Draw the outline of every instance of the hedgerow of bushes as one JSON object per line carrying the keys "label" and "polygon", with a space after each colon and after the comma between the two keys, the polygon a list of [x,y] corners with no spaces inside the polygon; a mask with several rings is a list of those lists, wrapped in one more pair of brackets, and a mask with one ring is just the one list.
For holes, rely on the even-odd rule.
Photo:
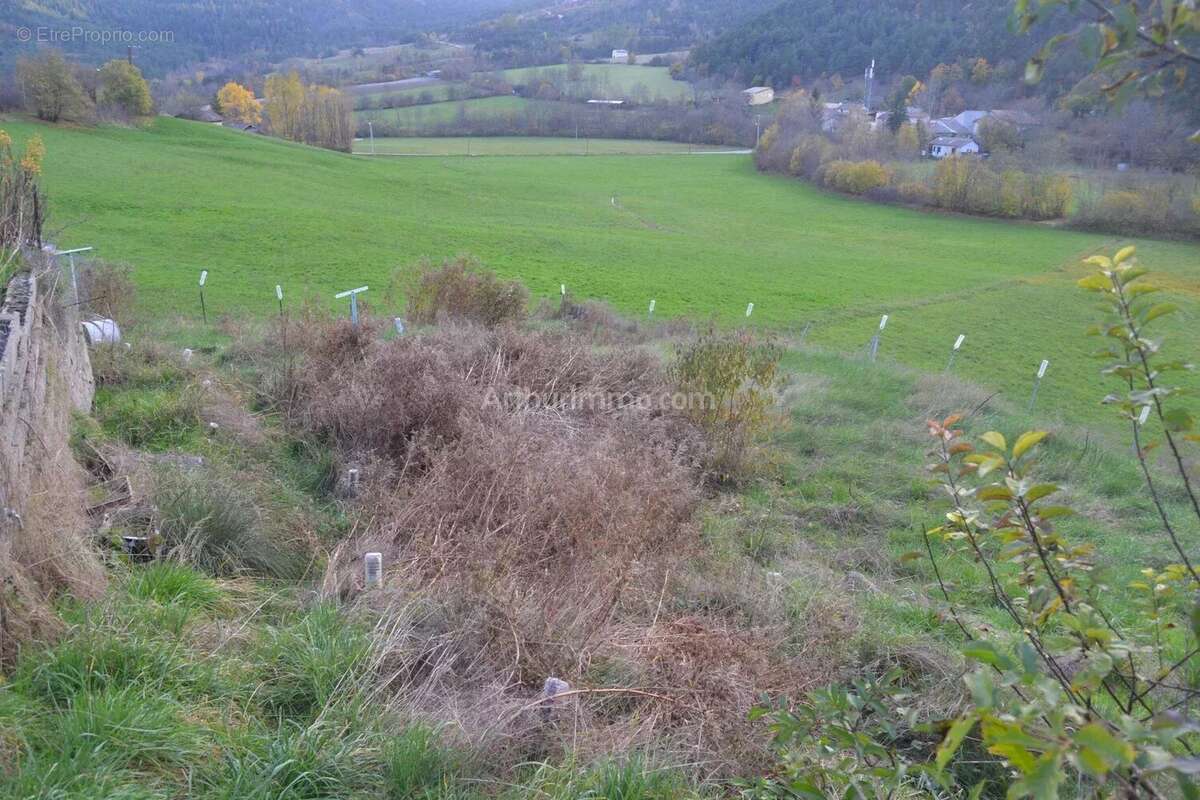
{"label": "hedgerow of bushes", "polygon": [[879,137],[860,142],[861,136],[837,144],[826,134],[775,125],[763,136],[755,160],[763,171],[784,172],[845,194],[860,195],[879,202],[896,202],[982,216],[1039,221],[1064,220],[1074,227],[1126,235],[1200,236],[1200,198],[1195,195],[1194,183],[1185,178],[1156,179],[1123,177],[1117,186],[1094,192],[1077,192],[1072,179],[1063,173],[1036,172],[1010,159],[987,160],[973,156],[958,156],[941,159],[931,171],[907,169],[866,155],[887,150]]}

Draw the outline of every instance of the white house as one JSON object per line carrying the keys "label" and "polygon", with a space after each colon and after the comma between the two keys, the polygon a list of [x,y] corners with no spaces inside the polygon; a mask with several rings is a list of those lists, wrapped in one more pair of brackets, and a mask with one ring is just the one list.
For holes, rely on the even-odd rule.
{"label": "white house", "polygon": [[973,138],[961,136],[940,136],[931,142],[929,152],[932,158],[941,159],[957,155],[977,155],[981,153],[981,148],[977,141]]}
{"label": "white house", "polygon": [[742,94],[746,101],[747,105],[752,106],[766,105],[774,101],[775,97],[775,92],[773,88],[760,86],[758,87],[752,87],[743,91]]}
{"label": "white house", "polygon": [[627,64],[629,60],[629,54],[628,50],[620,49],[615,49],[612,51],[611,62],[615,64]]}

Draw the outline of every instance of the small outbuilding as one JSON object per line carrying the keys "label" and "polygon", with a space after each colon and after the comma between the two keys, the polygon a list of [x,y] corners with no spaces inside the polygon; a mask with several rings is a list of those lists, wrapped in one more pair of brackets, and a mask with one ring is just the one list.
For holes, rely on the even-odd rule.
{"label": "small outbuilding", "polygon": [[742,95],[745,99],[747,105],[752,106],[766,105],[774,101],[775,97],[775,92],[772,87],[752,87],[743,91]]}
{"label": "small outbuilding", "polygon": [[624,49],[615,49],[612,51],[611,60],[613,64],[627,64],[629,61],[629,51]]}

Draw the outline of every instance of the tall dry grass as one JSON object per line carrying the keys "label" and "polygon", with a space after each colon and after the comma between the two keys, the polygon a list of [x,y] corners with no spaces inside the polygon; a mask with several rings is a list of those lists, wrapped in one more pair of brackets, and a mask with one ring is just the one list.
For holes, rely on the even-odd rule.
{"label": "tall dry grass", "polygon": [[[567,754],[584,759],[647,749],[705,774],[735,774],[760,763],[767,753],[763,733],[748,722],[747,713],[762,691],[795,694],[832,676],[842,663],[834,658],[794,658],[808,641],[817,648],[846,631],[840,623],[797,628],[779,601],[748,598],[734,586],[745,576],[706,556],[699,526],[708,491],[705,470],[720,443],[695,415],[670,403],[677,387],[661,356],[663,341],[640,347],[626,330],[608,331],[601,315],[578,321],[493,326],[440,314],[438,324],[415,335],[384,339],[380,323],[365,317],[361,326],[313,317],[288,329],[289,363],[286,371],[246,347],[238,357],[258,361],[268,403],[280,409],[296,432],[335,451],[338,463],[359,467],[363,482],[346,508],[352,533],[330,553],[323,593],[375,607],[384,619],[405,620],[376,634],[375,667],[381,692],[399,713],[447,727],[485,762],[510,763]],[[364,592],[361,560],[367,551],[384,554],[387,590]],[[546,709],[537,700],[548,677],[562,678],[583,692]],[[736,595],[758,608],[748,611],[716,599]]]}

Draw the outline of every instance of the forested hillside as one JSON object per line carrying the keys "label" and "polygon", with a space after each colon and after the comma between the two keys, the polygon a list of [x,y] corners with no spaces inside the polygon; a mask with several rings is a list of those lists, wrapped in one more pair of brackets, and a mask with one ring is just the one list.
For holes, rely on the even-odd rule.
{"label": "forested hillside", "polygon": [[1033,40],[1017,38],[1007,27],[1012,4],[1001,0],[786,0],[780,5],[749,20],[695,51],[692,62],[703,72],[731,76],[748,83],[786,86],[795,78],[808,80],[823,74],[859,75],[874,58],[882,75],[925,74],[934,66],[960,57],[979,56],[995,60],[1027,57],[1037,45]]}
{"label": "forested hillside", "polygon": [[563,47],[568,47],[575,56],[589,58],[607,56],[612,49],[621,48],[640,54],[659,53],[687,49],[773,7],[779,0],[593,0],[589,2],[565,4],[524,15],[514,14],[477,25],[470,33],[479,50],[501,64],[554,63],[561,61]]}
{"label": "forested hillside", "polygon": [[[77,57],[96,60],[123,54],[127,45],[138,45],[138,61],[151,73],[214,57],[255,54],[268,59],[333,52],[339,48],[398,42],[420,32],[456,27],[518,5],[511,0],[123,0],[119,3],[100,0],[0,0],[0,36],[6,42],[30,42],[17,47],[0,49],[0,62],[8,62],[40,41],[57,46]],[[47,41],[52,32],[67,32],[68,40]],[[69,34],[77,26],[90,33],[80,36]],[[133,38],[113,37],[111,32],[129,32]]]}

